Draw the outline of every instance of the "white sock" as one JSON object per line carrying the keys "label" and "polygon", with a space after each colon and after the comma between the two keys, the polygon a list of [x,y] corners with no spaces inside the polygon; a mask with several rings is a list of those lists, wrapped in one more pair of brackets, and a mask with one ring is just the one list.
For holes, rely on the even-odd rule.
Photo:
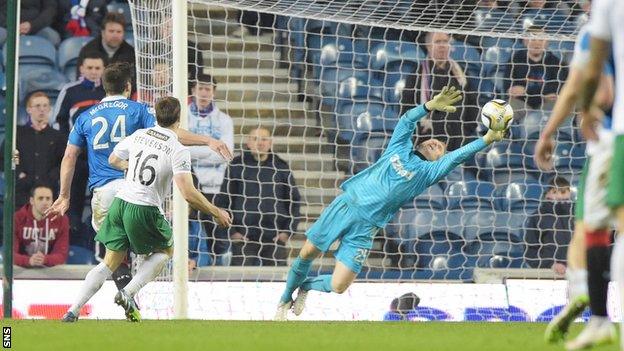
{"label": "white sock", "polygon": [[583,295],[588,296],[587,275],[587,269],[574,269],[568,268],[566,272],[566,276],[568,283],[569,299],[572,300],[578,297]]}
{"label": "white sock", "polygon": [[162,270],[169,259],[169,255],[162,253],[153,253],[145,259],[132,279],[123,290],[132,297],[144,286],[155,279]]}
{"label": "white sock", "polygon": [[[617,286],[618,293],[620,301],[620,314],[623,315],[624,311],[624,233],[618,233],[615,238],[615,245],[612,252],[611,261],[611,280],[615,282]],[[624,333],[624,323],[620,323],[620,328],[621,333]],[[624,348],[624,338],[620,338],[621,348]]]}
{"label": "white sock", "polygon": [[112,272],[103,261],[88,272],[86,276],[79,295],[77,301],[68,309],[78,317],[80,310],[83,306],[101,287],[108,277],[112,276]]}

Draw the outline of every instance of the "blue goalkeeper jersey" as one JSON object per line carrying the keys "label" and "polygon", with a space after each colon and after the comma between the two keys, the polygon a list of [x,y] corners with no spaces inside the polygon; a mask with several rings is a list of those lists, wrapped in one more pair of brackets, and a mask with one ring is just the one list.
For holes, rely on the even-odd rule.
{"label": "blue goalkeeper jersey", "polygon": [[147,105],[130,100],[122,96],[110,96],[101,100],[101,102],[93,106],[79,115],[69,135],[68,143],[82,148],[87,148],[87,152],[89,168],[89,189],[100,187],[113,180],[124,178],[124,172],[114,168],[109,164],[108,159],[115,146],[127,136],[129,136],[137,130],[155,126],[155,117],[149,111]]}
{"label": "blue goalkeeper jersey", "polygon": [[348,201],[349,207],[353,208],[361,217],[379,227],[384,227],[402,206],[420,194],[427,188],[445,176],[465,160],[486,147],[485,141],[481,138],[445,155],[436,161],[429,161],[421,159],[413,150],[412,136],[417,123],[422,118],[428,114],[422,105],[407,111],[399,121],[388,146],[378,161],[366,169],[347,180],[341,186]]}

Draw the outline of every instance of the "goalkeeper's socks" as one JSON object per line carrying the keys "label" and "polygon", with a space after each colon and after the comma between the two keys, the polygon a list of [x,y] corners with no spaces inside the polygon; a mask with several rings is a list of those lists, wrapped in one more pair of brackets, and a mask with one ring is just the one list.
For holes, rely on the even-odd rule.
{"label": "goalkeeper's socks", "polygon": [[587,256],[588,282],[588,289],[590,300],[590,308],[593,315],[598,316],[607,316],[607,298],[608,286],[610,279],[609,275],[610,271],[610,232],[606,229],[598,230],[586,230]]}
{"label": "goalkeeper's socks", "polygon": [[304,259],[298,256],[293,262],[287,276],[286,287],[284,292],[279,301],[282,303],[288,302],[292,300],[292,295],[297,288],[306,280],[308,274],[313,260]]}
{"label": "goalkeeper's socks", "polygon": [[316,277],[307,279],[301,286],[302,289],[307,290],[314,290],[324,292],[332,292],[331,282],[332,278],[332,275],[321,275]]}
{"label": "goalkeeper's socks", "polygon": [[123,290],[130,296],[132,297],[144,286],[155,279],[160,273],[165,266],[169,259],[169,257],[166,253],[157,252],[149,255],[143,262],[132,279]]}
{"label": "goalkeeper's socks", "polygon": [[77,301],[69,309],[75,316],[79,316],[80,310],[85,303],[98,291],[106,280],[112,273],[112,272],[104,262],[100,262],[97,266],[90,270],[86,276],[80,291]]}
{"label": "goalkeeper's socks", "polygon": [[587,269],[574,269],[569,267],[566,271],[566,277],[568,281],[569,289],[569,297],[571,302],[580,296],[588,296],[587,277]]}

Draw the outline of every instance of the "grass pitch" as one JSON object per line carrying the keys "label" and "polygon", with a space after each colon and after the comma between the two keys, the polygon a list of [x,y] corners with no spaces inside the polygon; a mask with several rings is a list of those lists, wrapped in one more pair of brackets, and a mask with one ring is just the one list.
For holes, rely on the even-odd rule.
{"label": "grass pitch", "polygon": [[[87,351],[104,350],[174,350],[178,351],[193,350],[239,350],[309,350],[320,351],[339,350],[343,351],[360,350],[391,351],[398,350],[449,351],[472,350],[478,351],[495,350],[531,351],[542,350],[563,350],[563,344],[548,345],[543,342],[543,333],[546,325],[538,323],[461,323],[429,322],[425,323],[411,322],[251,322],[229,321],[146,321],[136,324],[120,321],[102,321],[81,320],[73,324],[65,324],[57,321],[35,320],[2,320],[2,326],[12,326],[12,350],[83,350]],[[597,351],[618,350],[615,344],[592,349]],[[581,329],[581,325],[575,324],[571,335],[576,335]]]}

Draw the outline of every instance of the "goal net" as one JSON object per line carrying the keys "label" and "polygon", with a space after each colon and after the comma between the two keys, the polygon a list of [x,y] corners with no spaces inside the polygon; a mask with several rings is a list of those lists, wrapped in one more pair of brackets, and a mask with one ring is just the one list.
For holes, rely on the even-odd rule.
{"label": "goal net", "polygon": [[[387,310],[393,299],[409,291],[420,295],[423,309],[412,309],[411,319],[547,320],[565,300],[566,282],[555,282],[553,267],[566,264],[566,253],[573,230],[573,206],[585,149],[573,114],[558,132],[553,172],[538,171],[533,159],[535,145],[566,77],[577,33],[588,17],[588,4],[581,1],[434,1],[380,0],[318,1],[188,0],[188,44],[181,46],[172,42],[172,31],[179,30],[172,21],[172,0],[130,0],[137,59],[138,99],[149,104],[172,92],[172,54],[181,47],[188,52],[190,131],[232,141],[236,158],[229,166],[204,149],[193,148],[193,169],[203,194],[233,214],[234,226],[228,231],[217,228],[209,218],[193,212],[189,216],[189,249],[191,286],[188,292],[191,318],[271,318],[290,263],[305,242],[305,232],[340,192],[340,183],[374,163],[384,151],[402,112],[429,99],[447,84],[462,89],[464,98],[456,114],[433,113],[415,130],[414,144],[433,138],[445,141],[450,152],[485,133],[479,121],[480,106],[494,98],[509,100],[516,114],[507,139],[478,153],[404,207],[390,223],[374,237],[374,245],[349,296],[313,296],[311,304],[319,308],[303,317],[313,319],[380,319],[378,315],[355,305],[380,304]],[[312,274],[328,274],[334,267],[333,248],[314,262]],[[537,291],[545,295],[543,302],[522,309],[522,295],[533,296]],[[504,300],[501,306],[489,306],[487,300]],[[519,284],[502,279],[509,276],[521,279]],[[449,283],[478,281],[493,285]]]}

